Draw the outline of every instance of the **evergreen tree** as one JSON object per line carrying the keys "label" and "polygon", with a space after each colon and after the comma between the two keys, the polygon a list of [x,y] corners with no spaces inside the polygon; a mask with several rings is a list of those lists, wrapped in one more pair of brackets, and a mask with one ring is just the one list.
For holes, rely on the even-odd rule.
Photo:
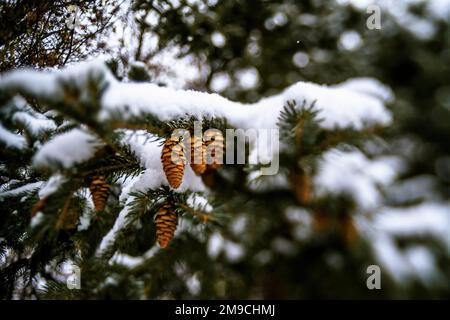
{"label": "evergreen tree", "polygon": [[[132,47],[107,48],[114,58],[74,64],[51,72],[39,70],[13,70],[0,77],[0,177],[2,184],[0,191],[0,296],[4,298],[76,299],[233,298],[373,298],[448,297],[449,291],[449,152],[449,33],[448,15],[433,2],[385,6],[382,1],[382,29],[369,31],[366,24],[369,14],[354,1],[227,1],[136,1],[128,11],[132,32]],[[275,129],[279,131],[280,152],[269,149],[269,139],[261,142],[272,163],[279,159],[279,169],[275,175],[264,175],[264,161],[252,162],[260,140],[250,138],[246,143],[245,164],[207,163],[208,151],[215,145],[216,155],[238,154],[239,137],[233,147],[225,136],[228,129]],[[177,48],[176,58],[199,66],[199,76],[186,84],[184,90],[174,90],[158,57]],[[369,290],[366,284],[370,265],[380,265],[382,290]],[[67,287],[67,270],[80,269],[81,286]],[[217,129],[224,134],[225,150],[221,145],[222,138],[208,139],[209,129]],[[170,140],[176,129],[189,133],[191,139]],[[200,139],[194,138],[198,121],[202,126]],[[221,96],[204,92],[218,91]],[[155,38],[158,45],[148,45]]]}

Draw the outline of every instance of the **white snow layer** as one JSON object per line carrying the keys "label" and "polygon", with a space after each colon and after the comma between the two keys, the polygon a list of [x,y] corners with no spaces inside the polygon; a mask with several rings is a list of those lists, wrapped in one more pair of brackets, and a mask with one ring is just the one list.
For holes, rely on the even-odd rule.
{"label": "white snow layer", "polygon": [[427,247],[416,245],[402,250],[395,241],[395,237],[416,236],[424,236],[431,237],[442,242],[450,252],[450,203],[426,202],[407,208],[394,208],[386,207],[379,210],[372,221],[367,221],[361,224],[363,234],[367,235],[374,249],[378,262],[398,281],[403,283],[407,280],[418,277],[425,284],[439,284],[441,275],[436,267],[434,254]]}
{"label": "white snow layer", "polygon": [[401,164],[398,159],[385,157],[374,160],[368,159],[362,152],[355,150],[347,152],[332,149],[324,154],[319,166],[319,172],[314,178],[314,186],[317,195],[321,196],[329,194],[344,194],[352,197],[361,208],[368,209],[374,208],[380,203],[381,195],[377,186],[383,186],[392,182],[401,168]]}
{"label": "white snow layer", "polygon": [[129,197],[129,201],[126,202],[124,207],[119,214],[114,224],[112,229],[105,235],[96,251],[97,256],[101,256],[105,251],[107,249],[114,243],[118,232],[126,226],[128,221],[127,221],[129,206],[128,207],[129,202],[134,198]]}
{"label": "white snow layer", "polygon": [[95,60],[87,63],[80,63],[52,73],[27,70],[19,70],[8,73],[0,78],[0,87],[15,89],[22,88],[22,92],[31,94],[44,95],[54,99],[63,97],[63,90],[62,86],[64,81],[72,81],[81,88],[85,87],[88,77],[96,74],[104,76],[105,81],[109,84],[102,99],[102,109],[99,114],[99,119],[106,120],[118,112],[122,117],[137,116],[144,114],[151,114],[164,121],[189,115],[200,117],[225,117],[235,127],[244,129],[275,128],[279,113],[287,101],[295,100],[300,108],[305,100],[307,106],[315,101],[324,121],[321,126],[328,128],[353,126],[360,129],[366,124],[388,124],[392,118],[390,113],[383,104],[393,98],[389,89],[374,79],[353,79],[349,82],[333,86],[328,86],[305,82],[299,82],[293,85],[280,94],[262,100],[253,104],[244,104],[231,101],[219,95],[190,90],[177,90],[148,83],[124,83],[116,81],[102,61]]}
{"label": "white snow layer", "polygon": [[65,182],[66,178],[60,174],[56,174],[56,175],[51,176],[47,182],[43,185],[38,194],[40,199],[42,199],[57,191],[61,184]]}
{"label": "white snow layer", "polygon": [[26,145],[26,141],[24,137],[22,136],[11,132],[5,128],[0,124],[0,141],[4,142],[8,148],[9,147],[19,149],[23,149]]}
{"label": "white snow layer", "polygon": [[53,162],[63,166],[64,168],[68,168],[75,164],[80,163],[89,159],[92,157],[96,149],[101,146],[101,142],[94,136],[81,129],[75,129],[59,135],[43,145],[41,149],[39,149],[33,158],[33,164],[38,167],[45,167],[51,165]]}
{"label": "white snow layer", "polygon": [[103,59],[97,59],[89,62],[72,65],[57,71],[40,71],[25,68],[16,70],[0,75],[0,87],[16,90],[24,94],[29,94],[38,96],[53,101],[57,101],[63,99],[63,86],[68,82],[75,84],[81,88],[87,86],[88,78],[97,75],[101,75],[105,76],[105,81],[115,81],[113,75],[107,69]]}
{"label": "white snow layer", "polygon": [[17,196],[17,195],[33,191],[40,188],[42,186],[43,182],[39,181],[39,182],[30,183],[20,187],[0,193],[0,198],[11,197]]}
{"label": "white snow layer", "polygon": [[56,129],[56,124],[51,120],[44,117],[39,117],[36,113],[36,117],[25,112],[16,112],[13,117],[14,121],[24,124],[29,131],[32,135],[36,136],[45,131],[51,131]]}
{"label": "white snow layer", "polygon": [[320,196],[331,194],[344,194],[353,198],[360,207],[366,209],[371,209],[377,206],[380,202],[381,196],[377,186],[386,185],[393,181],[401,165],[397,159],[391,158],[380,158],[376,160],[370,160],[361,152],[357,150],[346,152],[333,149],[325,153],[319,165],[319,172],[314,178],[314,183],[316,194]]}
{"label": "white snow layer", "polygon": [[124,83],[114,82],[108,89],[103,97],[103,109],[99,117],[105,120],[117,112],[124,116],[136,116],[149,113],[156,116],[161,120],[166,121],[188,115],[192,115],[198,118],[211,117],[224,117],[235,127],[245,129],[276,128],[277,119],[280,112],[287,101],[296,101],[300,108],[305,100],[308,107],[314,100],[324,121],[321,125],[326,128],[355,126],[358,130],[366,124],[387,124],[392,120],[391,115],[384,106],[389,89],[372,79],[370,86],[372,91],[368,92],[361,89],[367,86],[368,79],[354,80],[353,85],[361,80],[361,86],[324,86],[312,83],[300,82],[290,87],[280,94],[272,97],[263,99],[255,104],[244,104],[231,101],[219,95],[189,90],[176,90],[147,83]]}
{"label": "white snow layer", "polygon": [[420,205],[408,208],[383,208],[377,215],[375,221],[375,225],[389,234],[394,235],[401,235],[405,236],[410,235],[428,235],[437,236],[444,241],[450,251],[450,204],[430,202],[427,202]]}

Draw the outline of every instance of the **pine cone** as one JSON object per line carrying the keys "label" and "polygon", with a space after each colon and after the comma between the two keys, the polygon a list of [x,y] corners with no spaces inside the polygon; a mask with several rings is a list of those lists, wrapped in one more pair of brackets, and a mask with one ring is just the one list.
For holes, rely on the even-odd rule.
{"label": "pine cone", "polygon": [[205,134],[205,140],[207,164],[208,168],[214,170],[218,169],[223,163],[224,147],[224,139],[223,135],[219,132],[213,131],[207,131]]}
{"label": "pine cone", "polygon": [[169,138],[165,140],[164,145],[161,156],[161,159],[164,171],[170,186],[176,189],[181,185],[183,178],[185,167],[186,160],[185,151],[183,145],[177,140],[173,138]]}
{"label": "pine cone", "polygon": [[92,197],[96,211],[103,211],[105,208],[107,199],[108,199],[110,189],[110,185],[106,183],[105,177],[101,176],[95,176],[92,180],[92,181],[89,187]]}
{"label": "pine cone", "polygon": [[156,231],[156,235],[158,243],[161,248],[166,248],[173,237],[176,229],[177,228],[178,218],[176,213],[169,202],[165,202],[159,209],[155,216]]}
{"label": "pine cone", "polygon": [[199,137],[195,136],[192,136],[190,141],[191,145],[191,152],[190,159],[191,157],[190,165],[193,171],[198,175],[200,175],[204,173],[206,169],[206,146],[203,141]]}

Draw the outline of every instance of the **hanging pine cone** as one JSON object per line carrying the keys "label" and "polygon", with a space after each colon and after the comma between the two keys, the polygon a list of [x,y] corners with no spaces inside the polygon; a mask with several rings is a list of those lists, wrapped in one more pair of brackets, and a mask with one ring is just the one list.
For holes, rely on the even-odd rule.
{"label": "hanging pine cone", "polygon": [[165,202],[159,209],[155,215],[155,219],[154,219],[156,226],[156,235],[158,243],[161,248],[166,248],[173,237],[177,227],[178,219],[176,212],[173,210],[172,206],[169,202]]}
{"label": "hanging pine cone", "polygon": [[205,134],[205,141],[206,151],[207,155],[206,156],[208,169],[216,170],[223,164],[224,148],[224,138],[221,132],[214,131],[207,131]]}
{"label": "hanging pine cone", "polygon": [[206,169],[206,146],[202,140],[202,139],[196,136],[192,136],[190,140],[191,148],[191,152],[190,159],[191,157],[190,165],[193,171],[198,175],[200,175],[204,173]]}
{"label": "hanging pine cone", "polygon": [[96,211],[103,211],[105,208],[107,199],[108,199],[110,189],[110,185],[106,183],[105,177],[101,176],[96,176],[94,177],[93,177],[92,181],[89,187],[92,197]]}
{"label": "hanging pine cone", "polygon": [[173,138],[169,138],[165,140],[161,156],[162,163],[165,174],[170,186],[176,189],[181,185],[183,178],[185,167],[186,160],[185,151],[183,145],[177,139]]}

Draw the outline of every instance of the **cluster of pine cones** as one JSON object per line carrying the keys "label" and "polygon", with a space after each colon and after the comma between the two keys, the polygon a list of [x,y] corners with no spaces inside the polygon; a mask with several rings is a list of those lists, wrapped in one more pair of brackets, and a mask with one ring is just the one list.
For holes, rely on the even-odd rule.
{"label": "cluster of pine cones", "polygon": [[[187,147],[190,147],[190,156],[189,163],[193,171],[198,175],[202,175],[206,172],[210,172],[218,169],[223,164],[224,146],[224,140],[222,134],[215,132],[205,132],[205,141],[194,135],[189,139]],[[186,147],[181,140],[172,137],[165,140],[161,156],[162,165],[167,179],[171,187],[177,189],[182,183],[187,160],[186,153]],[[166,248],[173,237],[178,223],[178,217],[171,202],[167,199],[155,214],[156,234],[158,243],[161,248]],[[208,155],[207,150],[211,150]]]}
{"label": "cluster of pine cones", "polygon": [[[158,243],[161,248],[166,248],[173,237],[178,224],[178,216],[174,209],[172,202],[168,200],[166,200],[156,213],[154,219],[156,227],[156,235]],[[94,176],[89,187],[96,211],[104,211],[108,197],[109,196],[110,186],[106,181],[105,177],[101,176]]]}
{"label": "cluster of pine cones", "polygon": [[[222,134],[215,132],[210,132],[206,131],[204,141],[200,138],[194,135],[189,139],[187,147],[190,147],[190,156],[189,163],[193,171],[198,175],[203,175],[207,172],[212,172],[218,169],[223,163],[224,147],[224,140]],[[186,158],[186,147],[180,139],[169,138],[165,140],[161,156],[162,165],[166,176],[169,183],[172,188],[177,188],[182,184],[186,163],[188,162]],[[154,219],[156,227],[156,235],[158,244],[162,248],[166,248],[173,237],[178,223],[178,217],[173,204],[169,199],[166,199],[155,215]],[[96,175],[92,177],[89,187],[96,212],[104,211],[110,193],[111,185],[107,183],[106,177],[100,175]],[[33,209],[33,214],[42,209],[41,207],[45,206],[46,198],[37,203]],[[211,150],[207,155],[207,151]]]}
{"label": "cluster of pine cones", "polygon": [[[190,157],[189,162],[192,169],[197,175],[201,175],[208,171],[214,171],[222,165],[224,152],[224,139],[221,133],[207,131],[205,134],[205,141],[196,136],[192,136],[188,142],[188,147],[190,147]],[[187,161],[185,147],[182,141],[174,137],[172,137],[165,140],[161,156],[162,165],[167,179],[171,187],[176,189],[180,186],[183,180],[184,172]],[[211,150],[211,152],[207,152],[207,150]]]}

